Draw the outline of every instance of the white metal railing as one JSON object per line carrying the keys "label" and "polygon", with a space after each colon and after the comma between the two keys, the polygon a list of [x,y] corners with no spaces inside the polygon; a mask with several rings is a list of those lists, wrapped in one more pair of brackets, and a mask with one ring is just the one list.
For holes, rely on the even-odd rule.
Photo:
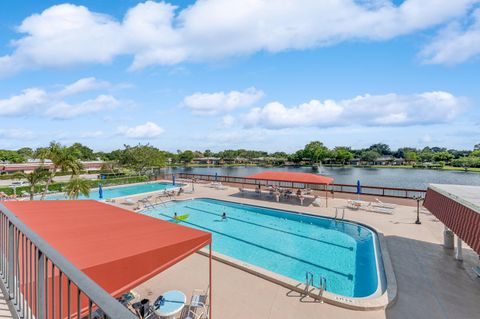
{"label": "white metal railing", "polygon": [[7,293],[6,298],[10,299],[19,318],[26,319],[51,319],[82,319],[106,318],[119,319],[136,319],[136,316],[86,275],[34,232],[8,209],[0,203],[0,279]]}

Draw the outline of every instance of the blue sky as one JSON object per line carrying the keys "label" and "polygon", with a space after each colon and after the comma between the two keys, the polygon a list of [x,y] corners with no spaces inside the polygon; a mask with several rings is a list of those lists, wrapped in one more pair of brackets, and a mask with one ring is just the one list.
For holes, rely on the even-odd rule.
{"label": "blue sky", "polygon": [[338,0],[327,3],[313,0],[263,0],[219,0],[150,2],[130,1],[63,1],[0,1],[0,148],[14,149],[24,146],[38,147],[55,140],[65,143],[82,142],[98,150],[111,150],[127,144],[150,143],[165,150],[245,148],[273,151],[295,151],[311,140],[321,140],[328,146],[366,147],[377,142],[386,142],[394,148],[406,146],[442,146],[461,149],[472,149],[474,144],[480,143],[480,95],[478,75],[480,70],[480,6],[478,0],[414,0],[400,1],[374,0]]}

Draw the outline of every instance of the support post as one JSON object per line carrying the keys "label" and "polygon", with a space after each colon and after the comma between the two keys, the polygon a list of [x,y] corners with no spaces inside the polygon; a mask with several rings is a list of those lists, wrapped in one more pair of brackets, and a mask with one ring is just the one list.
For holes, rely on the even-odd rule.
{"label": "support post", "polygon": [[38,249],[37,260],[38,264],[37,265],[36,283],[37,289],[36,296],[37,294],[36,317],[38,319],[46,319],[45,308],[46,301],[45,290],[45,283],[46,285],[45,278],[46,262],[45,255]]}
{"label": "support post", "polygon": [[455,259],[458,261],[463,261],[462,248],[462,242],[461,238],[457,236],[457,245],[455,255]]}
{"label": "support post", "polygon": [[9,298],[12,299],[15,297],[14,293],[16,288],[14,286],[14,270],[15,266],[14,261],[14,241],[15,243],[14,236],[14,226],[10,221],[8,224],[8,280],[8,284]]}
{"label": "support post", "polygon": [[209,319],[212,319],[212,296],[212,242],[210,242],[209,249],[209,297]]}

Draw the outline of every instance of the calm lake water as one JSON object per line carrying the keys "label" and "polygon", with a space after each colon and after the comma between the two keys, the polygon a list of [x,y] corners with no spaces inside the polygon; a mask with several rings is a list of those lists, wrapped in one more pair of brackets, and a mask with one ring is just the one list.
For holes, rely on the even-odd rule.
{"label": "calm lake water", "polygon": [[182,172],[200,174],[215,174],[227,176],[246,176],[264,171],[287,171],[316,173],[333,177],[335,179],[334,183],[343,184],[355,184],[359,179],[363,185],[370,186],[380,186],[404,188],[426,189],[429,183],[461,184],[466,185],[480,185],[480,173],[476,172],[452,171],[443,171],[422,169],[382,168],[357,168],[353,167],[345,168],[336,168],[322,167],[320,171],[315,171],[310,167],[241,167],[213,167],[171,168],[164,171],[168,173]]}

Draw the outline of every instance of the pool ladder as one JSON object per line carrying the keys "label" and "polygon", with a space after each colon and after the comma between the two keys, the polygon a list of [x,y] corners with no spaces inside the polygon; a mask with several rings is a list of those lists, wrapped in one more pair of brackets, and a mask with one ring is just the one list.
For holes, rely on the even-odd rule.
{"label": "pool ladder", "polygon": [[340,209],[342,213],[341,216],[341,220],[344,220],[345,212],[345,208],[340,208],[336,207],[335,210],[335,215],[334,220],[336,221],[338,219],[339,211]]}
{"label": "pool ladder", "polygon": [[325,277],[320,275],[319,280],[319,293],[318,295],[321,303],[324,303],[323,298],[323,294],[327,289],[327,281]]}
{"label": "pool ladder", "polygon": [[314,274],[311,272],[307,271],[306,273],[305,288],[305,295],[308,295],[310,288],[310,287],[314,285]]}
{"label": "pool ladder", "polygon": [[[314,286],[314,274],[311,272],[307,271],[305,275],[305,296],[308,296],[310,291],[310,287]],[[322,304],[323,302],[323,294],[327,289],[327,281],[325,277],[321,275],[319,275],[319,287],[318,300],[319,298]]]}

